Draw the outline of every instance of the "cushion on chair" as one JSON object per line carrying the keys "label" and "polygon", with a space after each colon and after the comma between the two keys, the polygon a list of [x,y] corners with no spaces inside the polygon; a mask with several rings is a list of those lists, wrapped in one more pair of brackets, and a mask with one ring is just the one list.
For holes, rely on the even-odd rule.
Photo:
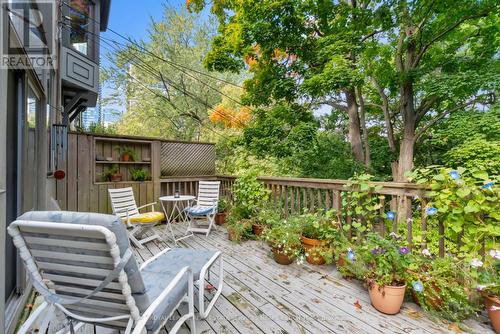
{"label": "cushion on chair", "polygon": [[[180,269],[176,271],[170,268],[162,261],[154,261],[141,271],[146,287],[147,302],[136,304],[142,314],[149,306],[163,291],[174,278]],[[188,275],[186,274],[169,295],[156,309],[146,324],[146,328],[148,332],[153,332],[158,329],[161,324],[174,310],[183,297],[187,292]],[[183,267],[187,265],[186,263]]]}
{"label": "cushion on chair", "polygon": [[210,214],[214,212],[214,208],[212,205],[211,207],[203,206],[195,205],[197,206],[187,207],[185,210],[187,213],[193,216],[204,216],[208,214]]}
{"label": "cushion on chair", "polygon": [[158,222],[164,219],[165,217],[164,213],[162,212],[147,212],[149,213],[144,213],[136,215],[129,217],[129,222],[134,223],[147,223]]}
{"label": "cushion on chair", "polygon": [[[149,264],[141,270],[142,276],[146,285],[146,294],[150,303],[154,301],[182,268],[188,265],[191,269],[195,280],[199,279],[200,273],[202,268],[213,256],[217,252],[208,250],[199,250],[180,248],[175,248],[170,250]],[[186,280],[178,284],[177,288],[173,291],[171,296],[163,303],[157,309],[146,325],[148,331],[155,331],[161,323],[173,310],[187,291],[187,275]],[[142,313],[150,304],[137,304]]]}
{"label": "cushion on chair", "polygon": [[207,250],[202,250],[183,248],[173,248],[141,270],[142,273],[154,270],[163,273],[176,273],[185,266],[189,266],[191,268],[195,280],[199,279],[200,272],[202,268],[214,255],[217,251]]}
{"label": "cushion on chair", "polygon": [[[126,229],[117,216],[93,213],[84,213],[65,211],[32,211],[21,215],[17,220],[39,221],[44,222],[65,223],[89,225],[96,225],[105,227],[115,234],[117,244],[120,250],[122,256],[129,247],[129,241]],[[128,277],[128,282],[136,300],[144,300],[144,293],[146,289],[135,258],[131,257],[124,269]],[[55,245],[47,247],[57,247],[59,252],[60,246]],[[72,240],[73,236],[66,236],[65,238]],[[74,235],[75,240],[78,240],[78,236]]]}

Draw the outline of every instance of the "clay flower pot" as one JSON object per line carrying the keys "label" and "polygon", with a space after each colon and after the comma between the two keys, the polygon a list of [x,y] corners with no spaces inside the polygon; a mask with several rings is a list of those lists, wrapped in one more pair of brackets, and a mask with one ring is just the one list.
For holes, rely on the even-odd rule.
{"label": "clay flower pot", "polygon": [[380,312],[390,315],[399,313],[405,295],[406,285],[400,286],[385,286],[381,287],[375,283],[374,283],[369,286],[369,294],[372,305]]}
{"label": "clay flower pot", "polygon": [[264,225],[257,224],[253,224],[252,227],[253,234],[257,236],[261,236],[264,230]]}
{"label": "clay flower pot", "polygon": [[215,216],[215,222],[217,225],[221,225],[225,224],[226,220],[227,214],[226,212],[220,212],[222,213],[217,213]]}
{"label": "clay flower pot", "polygon": [[113,174],[115,175],[111,175],[111,181],[114,182],[121,182],[122,180],[122,174]]}
{"label": "clay flower pot", "polygon": [[[488,315],[490,319],[492,326],[494,329],[496,333],[500,333],[500,298],[497,296],[490,295],[486,295],[485,298],[485,303]],[[492,308],[495,307],[495,309]]]}
{"label": "clay flower pot", "polygon": [[318,265],[322,265],[326,263],[325,259],[317,249],[326,245],[325,241],[314,239],[308,238],[304,236],[301,236],[301,240],[306,253],[306,261],[311,264]]}
{"label": "clay flower pot", "polygon": [[131,161],[130,160],[130,155],[128,153],[124,153],[123,155],[122,153],[121,160],[125,162]]}
{"label": "clay flower pot", "polygon": [[287,265],[291,264],[294,260],[294,258],[293,256],[289,256],[281,252],[281,251],[279,248],[273,247],[272,250],[274,258],[274,259],[278,264]]}

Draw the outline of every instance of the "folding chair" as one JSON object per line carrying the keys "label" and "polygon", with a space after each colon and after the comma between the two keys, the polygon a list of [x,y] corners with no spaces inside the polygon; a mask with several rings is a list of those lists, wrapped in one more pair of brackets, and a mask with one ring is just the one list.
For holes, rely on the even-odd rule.
{"label": "folding chair", "polygon": [[164,252],[159,254],[145,263],[139,268],[130,248],[125,227],[121,221],[114,216],[89,213],[63,212],[49,212],[30,212],[20,217],[8,227],[8,231],[19,251],[33,285],[44,298],[45,302],[35,311],[18,330],[18,334],[28,333],[38,317],[45,316],[54,319],[54,313],[63,313],[65,321],[64,328],[59,332],[72,333],[84,323],[90,323],[123,331],[125,334],[158,333],[168,320],[174,321],[172,316],[183,302],[189,303],[187,313],[181,316],[173,325],[169,333],[176,333],[184,322],[189,322],[191,332],[195,334],[193,272],[186,264],[178,270],[165,270]]}
{"label": "folding chair", "polygon": [[[208,236],[212,228],[216,228],[214,222],[219,199],[220,181],[199,181],[198,188],[198,195],[194,205],[185,209],[185,212],[188,214],[189,222],[188,228],[186,234],[191,232],[196,233],[204,233]],[[207,227],[199,227],[198,224],[203,224]]]}
{"label": "folding chair", "polygon": [[[142,249],[144,248],[143,244],[157,239],[161,239],[160,235],[157,233],[153,227],[158,223],[162,221],[165,217],[163,212],[155,212],[154,209],[156,202],[137,207],[132,187],[125,187],[127,188],[108,189],[111,201],[113,213],[122,219],[131,230],[129,230],[129,237],[132,243],[137,247]],[[142,214],[138,211],[149,206],[151,207],[151,212],[143,213]],[[151,231],[151,235],[140,239],[147,231]]]}

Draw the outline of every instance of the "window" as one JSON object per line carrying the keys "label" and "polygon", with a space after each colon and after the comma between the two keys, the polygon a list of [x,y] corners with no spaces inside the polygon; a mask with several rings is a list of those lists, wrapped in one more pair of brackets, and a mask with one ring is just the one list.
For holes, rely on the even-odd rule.
{"label": "window", "polygon": [[85,55],[89,55],[89,39],[93,38],[92,34],[93,32],[92,28],[93,26],[91,16],[92,3],[88,0],[69,0],[69,15],[71,28],[70,33],[70,45],[76,50]]}
{"label": "window", "polygon": [[36,127],[36,120],[37,114],[39,110],[40,104],[40,102],[38,98],[30,87],[28,87],[27,104],[26,113],[27,111],[26,120],[27,124],[29,128],[35,129]]}

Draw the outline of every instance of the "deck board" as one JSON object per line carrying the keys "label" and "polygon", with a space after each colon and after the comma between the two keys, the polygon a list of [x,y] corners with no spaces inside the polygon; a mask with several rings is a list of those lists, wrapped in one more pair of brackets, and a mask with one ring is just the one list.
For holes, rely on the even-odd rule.
{"label": "deck board", "polygon": [[[426,333],[453,333],[446,324],[433,322],[413,303],[405,302],[400,313],[393,316],[384,315],[375,310],[370,304],[367,291],[359,282],[343,280],[333,266],[290,265],[284,266],[275,263],[269,255],[269,248],[261,242],[251,240],[237,245],[229,241],[224,228],[220,228],[206,237],[200,234],[180,241],[177,246],[198,249],[216,249],[223,252],[224,262],[224,287],[221,297],[206,320],[196,319],[197,333],[233,333],[237,334],[258,333],[289,334],[358,333]],[[165,241],[154,241],[147,244],[144,250],[135,249],[137,261],[144,261],[166,248],[175,246],[169,239]],[[493,333],[491,327],[478,321],[472,319],[465,322],[470,332],[481,333]],[[176,234],[183,231],[183,226],[173,225]],[[189,333],[189,327],[184,325],[179,333]],[[362,310],[358,309],[353,305],[357,300],[362,306]],[[166,334],[171,325],[167,324],[161,333]],[[163,233],[163,227],[158,227],[159,233]],[[218,279],[217,274],[213,273],[213,278]],[[186,308],[180,308],[181,314]]]}

